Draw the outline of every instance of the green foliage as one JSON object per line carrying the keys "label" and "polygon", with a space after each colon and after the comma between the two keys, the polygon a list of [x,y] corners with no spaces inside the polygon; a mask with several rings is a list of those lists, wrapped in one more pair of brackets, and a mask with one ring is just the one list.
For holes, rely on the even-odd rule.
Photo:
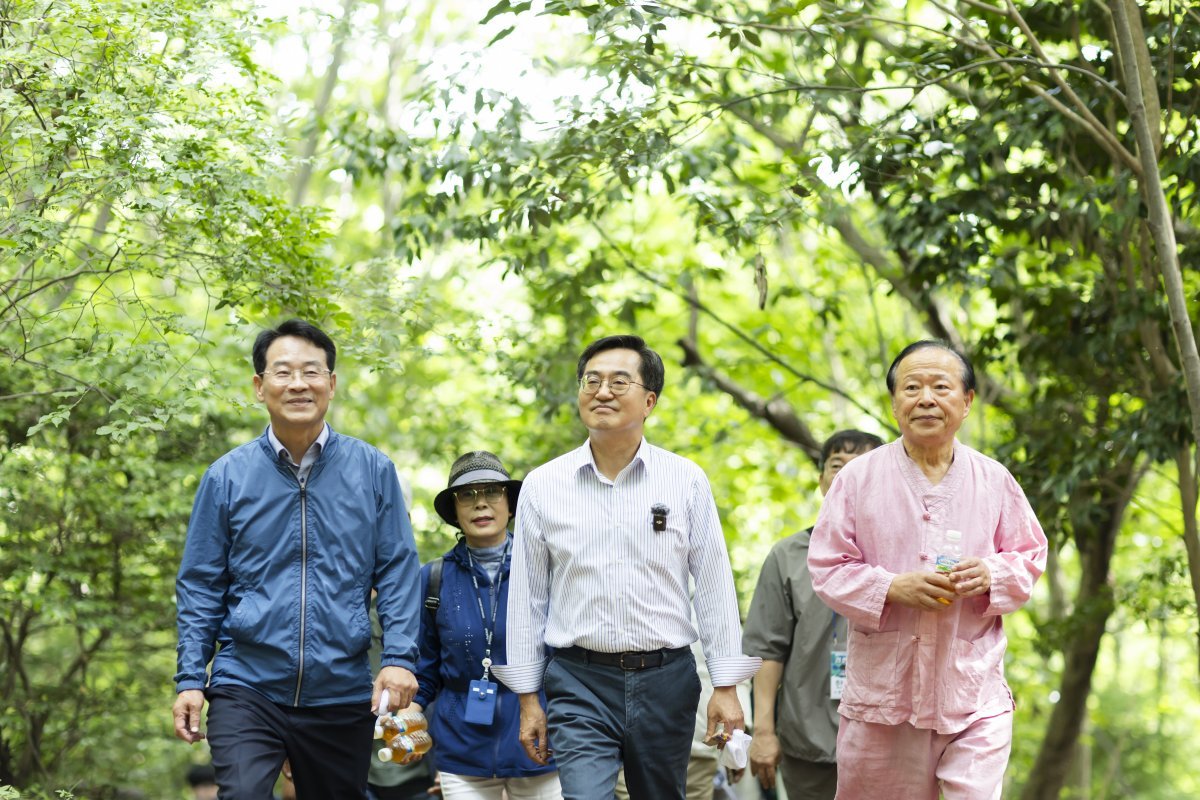
{"label": "green foliage", "polygon": [[[167,681],[173,670],[173,580],[197,475],[241,433],[228,375],[249,376],[241,321],[287,312],[337,320],[325,289],[338,277],[324,256],[323,214],[290,207],[278,192],[287,154],[264,117],[264,76],[251,57],[257,21],[244,4],[121,0],[8,0],[0,3],[0,447],[0,633],[0,693],[0,781],[35,793],[69,787],[80,796],[108,797],[119,785],[169,786],[183,753],[170,746]],[[213,342],[232,335],[237,347]]]}

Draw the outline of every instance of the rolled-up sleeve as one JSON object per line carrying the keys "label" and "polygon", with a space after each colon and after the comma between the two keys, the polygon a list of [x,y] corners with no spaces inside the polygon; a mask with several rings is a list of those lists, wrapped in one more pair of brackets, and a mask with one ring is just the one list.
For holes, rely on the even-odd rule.
{"label": "rolled-up sleeve", "polygon": [[712,684],[716,687],[732,686],[752,677],[761,665],[761,659],[744,655],[741,651],[741,630],[736,591],[716,505],[707,479],[701,472],[693,482],[689,512],[690,540],[689,569],[695,581],[696,589],[693,602],[701,640]]}
{"label": "rolled-up sleeve", "polygon": [[991,574],[991,584],[985,616],[998,616],[1017,610],[1029,600],[1035,584],[1045,569],[1048,548],[1046,536],[1023,491],[1011,475],[1007,475],[1003,491],[1004,498],[1001,513],[994,536],[996,553],[983,559]]}
{"label": "rolled-up sleeve", "polygon": [[887,593],[895,574],[881,567],[867,563],[857,543],[855,532],[855,509],[853,483],[846,474],[841,474],[826,496],[810,541],[808,564],[816,594],[832,609],[866,630],[880,630],[885,618]]}
{"label": "rolled-up sleeve", "polygon": [[550,585],[550,560],[539,513],[536,483],[527,479],[522,489],[510,570],[506,630],[507,664],[494,666],[493,671],[514,693],[523,694],[540,690],[545,667],[544,642],[548,613]]}

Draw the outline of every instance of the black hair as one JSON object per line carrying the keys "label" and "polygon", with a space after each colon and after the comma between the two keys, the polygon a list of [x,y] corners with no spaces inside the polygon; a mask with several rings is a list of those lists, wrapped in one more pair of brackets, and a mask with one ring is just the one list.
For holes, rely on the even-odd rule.
{"label": "black hair", "polygon": [[612,335],[596,340],[587,346],[578,360],[576,376],[577,381],[582,379],[587,363],[598,353],[613,349],[627,349],[636,351],[640,358],[639,378],[647,390],[661,396],[664,383],[665,371],[662,359],[653,349],[649,348],[641,337],[634,335]]}
{"label": "black hair", "polygon": [[330,337],[315,325],[300,319],[292,319],[284,322],[275,328],[262,331],[255,340],[252,351],[253,365],[256,374],[262,374],[266,368],[266,354],[271,344],[279,338],[289,336],[303,339],[324,350],[326,355],[326,366],[331,372],[335,369],[336,346]]}
{"label": "black hair", "polygon": [[873,434],[851,429],[839,431],[829,437],[824,443],[821,450],[818,468],[822,471],[828,459],[835,453],[861,454],[881,446],[883,442],[881,438]]}
{"label": "black hair", "polygon": [[961,377],[965,393],[976,390],[976,379],[973,367],[969,359],[946,341],[939,339],[926,339],[909,344],[895,357],[888,370],[886,378],[886,383],[889,394],[894,395],[897,369],[902,360],[912,353],[919,350],[932,347],[942,349],[951,353],[958,358],[962,367]]}

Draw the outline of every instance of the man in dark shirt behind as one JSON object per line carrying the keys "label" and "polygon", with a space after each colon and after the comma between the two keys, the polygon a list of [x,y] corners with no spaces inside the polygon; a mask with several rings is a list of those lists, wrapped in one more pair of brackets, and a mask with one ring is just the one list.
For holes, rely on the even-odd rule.
{"label": "man in dark shirt behind", "polygon": [[[775,787],[777,767],[780,771],[789,800],[834,800],[837,784],[835,746],[839,723],[837,709],[839,693],[831,681],[831,662],[846,650],[847,620],[833,613],[814,593],[807,565],[810,528],[777,541],[764,562],[743,631],[743,652],[764,659],[754,682],[755,731],[750,750],[750,769],[766,789]],[[878,436],[854,430],[843,430],[828,438],[822,447],[819,486],[824,496],[840,469],[853,458],[883,444]]]}

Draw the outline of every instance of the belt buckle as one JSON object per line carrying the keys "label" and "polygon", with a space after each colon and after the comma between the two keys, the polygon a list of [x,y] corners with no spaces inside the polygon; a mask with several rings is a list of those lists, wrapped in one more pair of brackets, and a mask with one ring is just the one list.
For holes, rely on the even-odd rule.
{"label": "belt buckle", "polygon": [[[645,668],[645,653],[640,653],[624,652],[619,655],[618,666],[625,671],[637,671]],[[627,656],[636,657],[637,664],[631,663],[627,665],[625,660]]]}

